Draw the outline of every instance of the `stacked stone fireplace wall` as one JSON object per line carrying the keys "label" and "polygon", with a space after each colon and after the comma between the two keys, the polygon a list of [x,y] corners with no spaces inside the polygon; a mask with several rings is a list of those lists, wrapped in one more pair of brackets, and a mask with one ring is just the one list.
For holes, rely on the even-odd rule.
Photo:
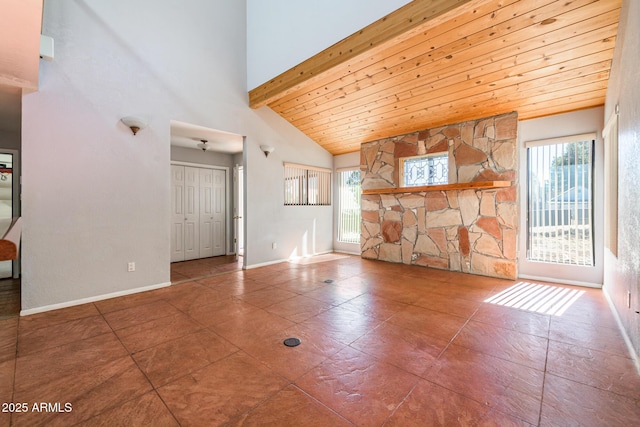
{"label": "stacked stone fireplace wall", "polygon": [[362,196],[361,252],[363,258],[415,265],[509,279],[517,278],[518,195],[517,117],[516,112],[432,129],[362,144],[361,151],[362,190],[372,190],[399,187],[399,158],[447,151],[449,156],[449,183],[462,183],[484,181],[511,181],[511,186],[502,188],[412,192],[409,186],[406,193],[390,194],[370,194]]}

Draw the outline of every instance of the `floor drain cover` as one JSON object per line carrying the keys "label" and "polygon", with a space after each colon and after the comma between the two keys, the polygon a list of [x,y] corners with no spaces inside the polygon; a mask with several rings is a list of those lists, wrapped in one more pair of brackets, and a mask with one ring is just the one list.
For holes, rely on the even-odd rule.
{"label": "floor drain cover", "polygon": [[329,284],[334,282],[334,280],[330,279],[326,279],[328,280],[324,280],[324,283],[328,283]]}
{"label": "floor drain cover", "polygon": [[288,347],[293,347],[298,346],[301,342],[301,340],[297,338],[288,338],[284,340],[284,345]]}

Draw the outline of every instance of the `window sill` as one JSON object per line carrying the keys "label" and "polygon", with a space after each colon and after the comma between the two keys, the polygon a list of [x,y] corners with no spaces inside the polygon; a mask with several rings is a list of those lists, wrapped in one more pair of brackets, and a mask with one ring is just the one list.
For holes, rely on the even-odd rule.
{"label": "window sill", "polygon": [[410,187],[390,188],[373,189],[363,190],[361,194],[387,194],[410,193],[414,193],[436,191],[463,190],[470,189],[487,189],[508,187],[512,185],[512,181],[484,181],[482,182],[474,182],[450,184],[419,186]]}

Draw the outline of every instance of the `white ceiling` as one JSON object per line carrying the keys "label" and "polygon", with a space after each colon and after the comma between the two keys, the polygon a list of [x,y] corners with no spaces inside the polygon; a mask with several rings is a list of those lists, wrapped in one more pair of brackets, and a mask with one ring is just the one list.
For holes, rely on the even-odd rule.
{"label": "white ceiling", "polygon": [[243,137],[240,135],[186,123],[172,120],[171,123],[171,146],[190,148],[201,150],[197,146],[203,140],[208,140],[207,145],[211,147],[207,151],[234,154],[242,152],[243,148]]}

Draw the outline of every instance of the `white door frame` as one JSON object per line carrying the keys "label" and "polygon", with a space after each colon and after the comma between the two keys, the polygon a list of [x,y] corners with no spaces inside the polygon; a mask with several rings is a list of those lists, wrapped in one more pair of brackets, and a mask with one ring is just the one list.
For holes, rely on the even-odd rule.
{"label": "white door frame", "polygon": [[232,254],[231,239],[229,239],[229,233],[232,229],[231,227],[230,202],[230,194],[231,190],[230,183],[230,174],[229,167],[188,162],[178,161],[171,161],[170,164],[173,165],[193,167],[206,169],[223,170],[225,171],[225,222],[226,229],[224,235],[224,242],[226,250],[226,254],[228,255]]}
{"label": "white door frame", "polygon": [[[556,138],[546,138],[534,139],[527,141],[521,140],[519,145],[520,167],[519,175],[520,197],[520,226],[518,248],[518,262],[519,278],[530,280],[537,280],[574,285],[599,288],[602,286],[603,270],[603,246],[604,237],[603,224],[604,206],[603,199],[604,145],[600,132],[596,131],[595,135],[594,154],[593,195],[594,199],[593,206],[594,258],[595,266],[579,266],[531,261],[527,259],[527,238],[528,228],[527,224],[528,212],[527,204],[528,196],[527,190],[528,172],[527,150],[526,142],[542,142],[555,140]],[[565,141],[572,138],[571,134],[557,139]],[[579,135],[581,132],[577,132],[572,135]]]}
{"label": "white door frame", "polygon": [[244,256],[244,217],[245,213],[244,202],[244,166],[239,164],[234,166],[233,175],[233,184],[234,200],[233,213],[234,217],[233,244],[236,260],[240,255]]}
{"label": "white door frame", "polygon": [[[12,216],[17,217],[21,216],[21,171],[20,166],[21,164],[20,151],[18,150],[4,148],[0,148],[0,153],[5,154],[10,154],[13,156],[12,163],[13,168],[12,175]],[[12,261],[12,276],[15,280],[20,277],[21,261],[21,251],[19,251],[17,259]]]}

